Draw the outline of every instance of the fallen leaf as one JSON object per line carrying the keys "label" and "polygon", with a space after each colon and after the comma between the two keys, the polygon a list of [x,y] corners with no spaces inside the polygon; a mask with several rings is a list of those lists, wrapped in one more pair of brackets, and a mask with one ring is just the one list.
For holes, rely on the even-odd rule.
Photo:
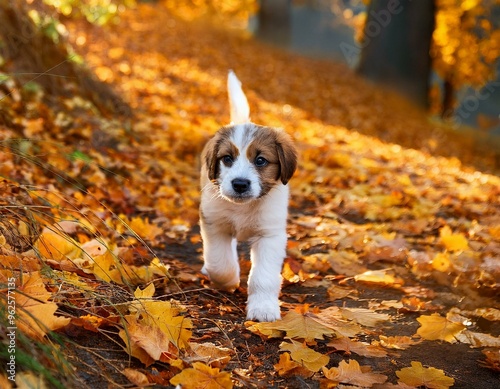
{"label": "fallen leaf", "polygon": [[275,370],[277,371],[280,376],[297,375],[308,377],[311,375],[311,371],[300,364],[291,359],[291,355],[289,352],[285,352],[280,354],[280,358],[278,363],[274,365]]}
{"label": "fallen leaf", "polygon": [[231,349],[224,347],[218,346],[212,343],[196,343],[190,342],[190,356],[183,359],[188,363],[198,362],[202,362],[213,367],[217,367],[222,368],[230,361],[231,357],[234,353]]}
{"label": "fallen leaf", "polygon": [[131,383],[139,387],[141,387],[149,385],[149,382],[147,376],[143,373],[135,369],[130,368],[126,368],[122,370],[122,372],[127,378]]}
{"label": "fallen leaf", "polygon": [[368,366],[360,366],[358,362],[351,359],[347,361],[340,361],[338,368],[334,367],[327,369],[323,367],[322,370],[326,378],[337,383],[341,383],[354,385],[364,387],[370,387],[377,383],[381,384],[387,380],[387,376],[380,374],[371,372],[371,368]]}
{"label": "fallen leaf", "polygon": [[180,385],[184,389],[231,389],[233,386],[230,373],[226,372],[220,372],[220,368],[212,368],[200,362],[194,362],[192,368],[185,369],[171,379],[170,382],[173,385]]}
{"label": "fallen leaf", "polygon": [[456,339],[462,343],[470,344],[470,346],[474,348],[485,347],[493,347],[500,348],[500,337],[496,337],[489,334],[479,333],[466,330],[456,335]]}
{"label": "fallen leaf", "polygon": [[447,250],[452,251],[456,251],[465,250],[469,248],[468,241],[464,234],[460,233],[452,233],[450,226],[443,226],[440,231],[440,241]]}
{"label": "fallen leaf", "polygon": [[292,359],[298,363],[302,365],[311,371],[316,372],[328,364],[329,360],[328,356],[315,351],[310,348],[305,344],[300,342],[295,341],[291,338],[291,343],[285,342],[280,343],[280,351],[289,351]]}
{"label": "fallen leaf", "polygon": [[404,284],[404,280],[397,278],[391,274],[391,269],[383,269],[379,270],[369,270],[361,274],[354,275],[354,281],[371,284],[377,284],[385,286],[399,287]]}
{"label": "fallen leaf", "polygon": [[373,345],[363,342],[354,341],[346,337],[331,340],[327,345],[328,347],[332,347],[338,350],[344,351],[348,353],[352,352],[362,356],[369,357],[384,357],[388,354],[385,350],[378,346]]}
{"label": "fallen leaf", "polygon": [[436,313],[433,314],[427,317],[423,315],[416,319],[418,320],[421,326],[417,331],[417,335],[418,335],[427,340],[444,340],[451,343],[456,342],[455,336],[466,328],[463,324],[452,322]]}
{"label": "fallen leaf", "polygon": [[400,382],[405,384],[416,387],[424,386],[430,389],[447,389],[454,384],[454,379],[445,375],[444,371],[442,370],[431,367],[427,368],[423,367],[420,362],[412,361],[411,363],[411,367],[404,368],[395,372]]}
{"label": "fallen leaf", "polygon": [[347,319],[352,320],[362,325],[370,327],[376,327],[381,323],[389,320],[391,315],[385,314],[377,313],[369,309],[361,308],[340,308],[341,315]]}
{"label": "fallen leaf", "polygon": [[420,341],[414,341],[411,337],[405,336],[388,336],[380,335],[379,337],[380,341],[380,345],[387,348],[400,350],[404,350],[408,348],[413,345],[420,343]]}

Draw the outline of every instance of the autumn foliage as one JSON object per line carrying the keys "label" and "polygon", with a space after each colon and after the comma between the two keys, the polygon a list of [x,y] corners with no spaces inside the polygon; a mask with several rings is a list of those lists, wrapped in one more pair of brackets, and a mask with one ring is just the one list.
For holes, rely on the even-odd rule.
{"label": "autumn foliage", "polygon": [[[453,148],[441,127],[435,127],[396,96],[380,92],[340,65],[300,58],[259,44],[240,31],[214,26],[186,5],[184,19],[172,15],[172,1],[141,5],[120,14],[120,24],[101,28],[81,20],[67,20],[68,39],[98,79],[116,90],[133,110],[133,115],[105,115],[83,96],[48,96],[42,88],[28,89],[6,73],[2,82],[0,108],[6,120],[1,122],[0,187],[0,324],[18,327],[18,353],[40,361],[45,370],[17,359],[17,386],[35,384],[44,387],[92,387],[89,376],[102,386],[180,385],[184,388],[278,387],[430,388],[439,389],[484,381],[489,388],[500,370],[499,310],[500,178],[465,166],[457,159],[429,155],[425,150]],[[245,286],[233,294],[217,292],[201,274],[200,241],[198,230],[198,156],[205,141],[229,118],[224,81],[229,68],[235,69],[246,87],[255,122],[283,127],[293,136],[300,151],[300,169],[291,182],[288,255],[283,270],[282,319],[272,323],[244,322]],[[9,339],[2,332],[1,361],[7,360]],[[250,268],[242,246],[241,266],[244,280]],[[13,387],[5,372],[0,370],[0,388]],[[446,360],[454,355],[461,357],[459,369]],[[15,295],[15,312],[10,319],[9,303]],[[227,15],[242,17],[230,7]],[[384,141],[387,137],[404,145]]]}

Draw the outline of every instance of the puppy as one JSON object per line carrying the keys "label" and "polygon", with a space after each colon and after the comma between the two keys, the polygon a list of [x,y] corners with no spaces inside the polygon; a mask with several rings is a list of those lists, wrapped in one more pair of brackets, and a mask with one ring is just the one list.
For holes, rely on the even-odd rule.
{"label": "puppy", "polygon": [[231,124],[220,129],[206,145],[202,153],[200,222],[203,245],[204,266],[202,270],[218,289],[233,291],[239,286],[240,279],[237,249],[237,240],[246,240],[251,244],[251,267],[248,283],[247,320],[274,321],[280,318],[279,297],[282,279],[281,272],[287,244],[286,226],[289,191],[287,184],[296,169],[297,153],[290,137],[280,129],[256,125],[250,121],[248,103],[239,81],[231,70],[228,76],[228,91],[231,110]]}

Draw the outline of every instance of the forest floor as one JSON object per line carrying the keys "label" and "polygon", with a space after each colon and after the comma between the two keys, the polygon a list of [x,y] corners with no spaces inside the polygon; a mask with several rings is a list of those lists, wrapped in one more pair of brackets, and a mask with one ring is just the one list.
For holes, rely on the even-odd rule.
{"label": "forest floor", "polygon": [[[127,388],[140,386],[198,388],[260,387],[265,388],[367,387],[378,388],[463,388],[488,389],[499,386],[500,351],[500,178],[490,172],[498,171],[499,154],[483,140],[434,122],[397,95],[364,81],[344,65],[297,56],[257,42],[245,33],[171,8],[165,3],[141,5],[122,14],[119,24],[102,28],[82,21],[68,21],[69,39],[99,80],[112,86],[132,110],[133,116],[105,116],[79,95],[63,98],[52,105],[14,85],[0,103],[9,124],[0,126],[3,152],[0,156],[1,200],[0,241],[2,301],[8,304],[12,278],[17,286],[17,387],[29,382],[45,387]],[[202,243],[197,225],[199,197],[199,154],[204,144],[230,118],[225,85],[228,69],[233,69],[244,85],[254,123],[283,127],[294,138],[300,154],[299,168],[291,183],[288,254],[283,271],[282,320],[274,324],[245,322],[246,278],[249,272],[248,247],[241,245],[242,286],[234,293],[217,292],[200,272]],[[0,387],[10,388],[9,373],[0,370]],[[2,351],[2,365],[9,356]],[[4,347],[10,341],[1,334]]]}

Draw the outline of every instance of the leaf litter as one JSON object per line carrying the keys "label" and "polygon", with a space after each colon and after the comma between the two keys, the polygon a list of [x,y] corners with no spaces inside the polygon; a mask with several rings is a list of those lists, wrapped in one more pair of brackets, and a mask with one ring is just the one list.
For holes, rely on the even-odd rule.
{"label": "leaf litter", "polygon": [[[9,279],[15,279],[19,329],[34,339],[49,341],[53,330],[82,347],[67,345],[70,358],[76,366],[105,366],[90,369],[99,385],[181,385],[185,388],[278,387],[302,387],[303,382],[316,387],[492,387],[499,371],[498,314],[500,235],[498,227],[500,184],[499,178],[463,166],[457,159],[438,157],[382,141],[389,131],[394,142],[408,143],[407,134],[424,139],[442,132],[396,98],[368,85],[342,66],[298,57],[256,43],[240,32],[215,28],[205,20],[185,21],[171,15],[173,2],[141,6],[122,14],[122,22],[113,28],[84,26],[81,21],[68,21],[69,37],[102,82],[111,82],[135,110],[133,119],[95,117],[91,104],[78,96],[61,101],[66,108],[57,114],[38,97],[22,98],[19,85],[0,104],[11,113],[16,125],[1,125],[4,153],[0,154],[1,196],[0,244],[2,296],[7,296]],[[289,229],[290,241],[284,276],[282,320],[272,323],[244,323],[244,286],[233,295],[216,291],[200,273],[200,240],[196,227],[199,200],[197,158],[204,143],[228,117],[224,79],[228,68],[235,69],[247,87],[256,122],[285,127],[294,137],[301,152],[301,166],[293,181]],[[481,349],[456,365],[443,359],[451,353],[465,355],[469,347]],[[20,380],[45,383],[43,376],[30,372],[18,375]],[[248,274],[248,261],[241,259],[243,278]],[[82,385],[93,386],[80,376]]]}

